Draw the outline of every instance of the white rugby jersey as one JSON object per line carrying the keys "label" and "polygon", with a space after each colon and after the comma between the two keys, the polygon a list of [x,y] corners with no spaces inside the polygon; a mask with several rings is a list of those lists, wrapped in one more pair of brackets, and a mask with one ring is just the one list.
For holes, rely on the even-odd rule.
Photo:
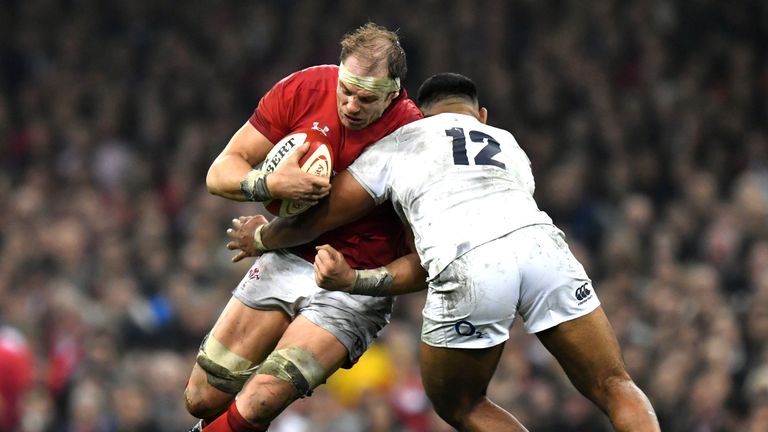
{"label": "white rugby jersey", "polygon": [[379,204],[391,200],[397,212],[413,229],[417,251],[430,279],[434,278],[452,261],[475,247],[528,225],[552,222],[551,218],[539,209],[533,198],[534,182],[529,159],[508,131],[486,125],[469,115],[444,113],[405,125],[366,149],[347,169]]}

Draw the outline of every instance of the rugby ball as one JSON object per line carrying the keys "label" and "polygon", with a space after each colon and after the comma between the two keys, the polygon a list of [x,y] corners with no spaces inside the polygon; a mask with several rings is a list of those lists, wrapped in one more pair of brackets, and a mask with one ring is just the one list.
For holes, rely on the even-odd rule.
{"label": "rugby ball", "polygon": [[[277,143],[268,154],[264,162],[262,169],[268,172],[274,172],[284,160],[303,144],[308,141],[310,145],[306,153],[299,161],[300,167],[304,172],[320,176],[330,177],[332,173],[332,158],[329,140],[325,134],[315,129],[307,129],[294,132],[286,136]],[[295,201],[272,199],[263,203],[267,210],[274,215],[282,217],[292,217],[305,211],[312,206],[304,201]]]}

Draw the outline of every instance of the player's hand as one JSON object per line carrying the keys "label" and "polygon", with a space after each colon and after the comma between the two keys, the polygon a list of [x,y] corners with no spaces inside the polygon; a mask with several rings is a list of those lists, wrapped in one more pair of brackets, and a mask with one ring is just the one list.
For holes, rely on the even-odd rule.
{"label": "player's hand", "polygon": [[241,216],[237,219],[233,219],[231,228],[227,229],[226,233],[232,240],[228,243],[226,247],[231,250],[240,250],[232,259],[232,262],[238,262],[247,257],[259,256],[261,254],[256,250],[254,242],[254,233],[257,227],[265,224],[269,221],[262,215],[255,215],[253,216]]}
{"label": "player's hand", "polygon": [[277,168],[274,172],[270,173],[267,177],[267,187],[273,198],[294,201],[303,201],[313,205],[330,193],[330,180],[326,177],[306,173],[300,168],[299,161],[306,153],[310,147],[310,143],[304,143],[287,157]]}
{"label": "player's hand", "polygon": [[326,244],[327,245],[316,246],[317,253],[314,261],[315,279],[318,286],[327,290],[349,292],[354,285],[355,279],[355,272],[346,261],[343,254]]}

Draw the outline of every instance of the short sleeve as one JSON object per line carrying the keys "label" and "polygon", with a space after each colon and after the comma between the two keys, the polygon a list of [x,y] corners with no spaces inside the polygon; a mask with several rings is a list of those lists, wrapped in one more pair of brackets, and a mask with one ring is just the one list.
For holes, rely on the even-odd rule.
{"label": "short sleeve", "polygon": [[298,73],[294,73],[275,84],[261,99],[249,120],[252,125],[268,139],[273,143],[277,142],[291,131],[292,124],[291,119],[293,115],[293,101],[299,84]]}
{"label": "short sleeve", "polygon": [[390,190],[389,183],[392,176],[391,170],[393,169],[392,158],[397,153],[398,142],[396,134],[392,134],[378,141],[367,148],[347,169],[370,195],[378,205],[388,200],[390,196]]}

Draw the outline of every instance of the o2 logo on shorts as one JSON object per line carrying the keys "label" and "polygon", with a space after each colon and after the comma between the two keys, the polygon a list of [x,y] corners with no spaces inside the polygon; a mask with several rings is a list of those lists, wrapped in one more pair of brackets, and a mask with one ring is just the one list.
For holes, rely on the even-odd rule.
{"label": "o2 logo on shorts", "polygon": [[484,332],[477,330],[475,326],[470,322],[466,320],[462,320],[455,323],[454,328],[457,334],[461,336],[473,336],[476,338],[483,338],[487,336]]}

